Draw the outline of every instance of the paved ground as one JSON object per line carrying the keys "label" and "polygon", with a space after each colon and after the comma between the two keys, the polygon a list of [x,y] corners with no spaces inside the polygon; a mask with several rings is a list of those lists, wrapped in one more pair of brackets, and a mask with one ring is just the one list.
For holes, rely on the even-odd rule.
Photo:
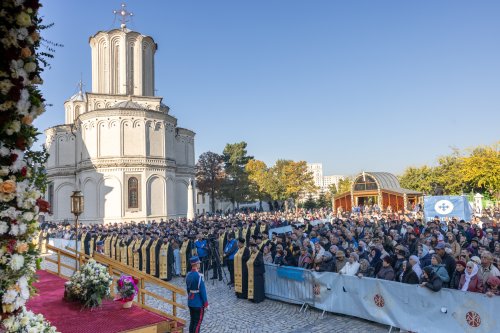
{"label": "paved ground", "polygon": [[[261,303],[255,304],[246,300],[237,299],[234,294],[224,282],[213,282],[209,279],[206,283],[210,307],[203,321],[202,332],[225,333],[245,333],[286,332],[301,333],[314,332],[318,333],[337,332],[369,332],[377,333],[388,332],[389,327],[375,323],[351,317],[326,313],[321,319],[321,311],[310,309],[305,312],[299,312],[300,306],[285,303],[268,299]],[[168,310],[170,306],[151,297],[147,297],[147,304],[156,308]],[[169,292],[164,290],[157,290],[152,286],[146,286],[152,291],[170,298]],[[184,288],[184,278],[173,278],[171,283]],[[189,321],[189,313],[185,310],[180,310],[177,315]],[[186,297],[180,297],[180,303],[187,304]],[[54,264],[44,261],[43,267],[49,267]],[[72,266],[72,261],[66,263]],[[68,270],[65,274],[70,275]]]}

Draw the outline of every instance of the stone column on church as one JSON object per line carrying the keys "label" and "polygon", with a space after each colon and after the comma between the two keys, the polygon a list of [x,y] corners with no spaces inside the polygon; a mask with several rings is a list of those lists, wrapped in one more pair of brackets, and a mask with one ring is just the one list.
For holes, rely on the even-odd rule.
{"label": "stone column on church", "polygon": [[193,188],[193,183],[192,179],[189,179],[188,194],[188,200],[187,219],[190,220],[194,220],[195,216],[195,206]]}

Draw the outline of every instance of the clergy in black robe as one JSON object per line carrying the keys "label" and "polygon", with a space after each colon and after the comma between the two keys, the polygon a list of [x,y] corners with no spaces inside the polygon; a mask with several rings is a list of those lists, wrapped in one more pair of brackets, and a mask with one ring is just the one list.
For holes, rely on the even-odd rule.
{"label": "clergy in black robe", "polygon": [[157,261],[158,273],[157,277],[163,280],[168,281],[172,280],[174,259],[173,250],[172,244],[167,237],[164,237],[163,241],[161,244],[159,251],[159,256]]}
{"label": "clergy in black robe", "polygon": [[241,238],[238,241],[238,251],[234,258],[234,285],[236,296],[239,298],[247,298],[248,286],[248,270],[246,264],[250,256],[250,251],[245,245],[245,239]]}
{"label": "clergy in black robe", "polygon": [[89,251],[88,255],[91,257],[92,257],[96,247],[95,245],[98,240],[98,238],[95,233],[95,231],[91,231],[90,233],[89,244]]}
{"label": "clergy in black robe", "polygon": [[248,299],[256,303],[262,302],[265,298],[264,279],[265,266],[264,265],[263,254],[260,252],[256,243],[250,243],[250,257],[247,262],[248,280]]}

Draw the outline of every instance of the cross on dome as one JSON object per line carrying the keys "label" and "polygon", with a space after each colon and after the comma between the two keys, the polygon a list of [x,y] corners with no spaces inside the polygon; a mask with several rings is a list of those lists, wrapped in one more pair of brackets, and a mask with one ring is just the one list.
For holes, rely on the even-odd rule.
{"label": "cross on dome", "polygon": [[121,4],[121,9],[119,10],[115,10],[112,12],[116,15],[117,15],[121,16],[120,21],[121,19],[121,28],[124,29],[126,28],[126,24],[129,20],[129,17],[132,17],[134,13],[127,11],[125,2]]}

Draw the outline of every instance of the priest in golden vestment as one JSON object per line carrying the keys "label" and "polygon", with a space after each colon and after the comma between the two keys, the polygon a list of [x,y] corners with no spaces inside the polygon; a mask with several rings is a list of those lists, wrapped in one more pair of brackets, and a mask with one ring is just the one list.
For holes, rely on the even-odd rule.
{"label": "priest in golden vestment", "polygon": [[133,251],[133,267],[138,270],[142,269],[141,268],[142,263],[141,262],[140,251],[139,251],[141,247],[143,241],[142,236],[139,236],[135,242],[134,244]]}
{"label": "priest in golden vestment", "polygon": [[111,257],[111,247],[112,235],[110,235],[105,232],[105,233],[101,239],[101,241],[104,241],[104,252],[105,256],[110,257]]}
{"label": "priest in golden vestment", "polygon": [[238,248],[239,248],[234,257],[234,285],[236,296],[239,298],[247,298],[248,286],[248,270],[246,264],[250,256],[250,251],[245,245],[245,238],[238,238]]}
{"label": "priest in golden vestment", "polygon": [[131,267],[135,267],[134,266],[135,247],[138,240],[137,234],[134,233],[130,242],[127,242],[127,265]]}
{"label": "priest in golden vestment", "polygon": [[119,246],[119,258],[120,262],[124,265],[128,265],[128,242],[129,244],[126,234],[122,234],[120,238],[119,238],[117,242],[117,246]]}
{"label": "priest in golden vestment", "polygon": [[180,249],[181,269],[181,276],[186,276],[190,267],[189,260],[192,255],[192,241],[185,234],[184,239]]}
{"label": "priest in golden vestment", "polygon": [[250,257],[246,263],[247,267],[248,275],[248,299],[253,302],[258,303],[263,301],[265,297],[264,278],[265,268],[264,264],[263,255],[261,251],[259,251],[258,246],[254,241],[250,245]]}
{"label": "priest in golden vestment", "polygon": [[159,255],[160,249],[162,245],[162,241],[159,236],[160,236],[159,233],[153,233],[151,243],[149,247],[149,274],[155,277],[158,277],[159,273],[159,266],[158,268],[159,260]]}
{"label": "priest in golden vestment", "polygon": [[173,264],[174,260],[173,249],[170,240],[165,236],[159,250],[158,265],[159,272],[157,277],[163,280],[168,281],[172,279],[173,271]]}

